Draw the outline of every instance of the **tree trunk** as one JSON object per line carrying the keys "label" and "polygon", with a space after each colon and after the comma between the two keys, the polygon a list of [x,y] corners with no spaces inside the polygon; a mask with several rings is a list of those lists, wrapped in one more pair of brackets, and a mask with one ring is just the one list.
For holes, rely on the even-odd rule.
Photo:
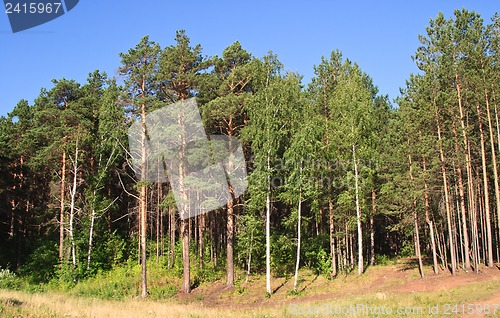
{"label": "tree trunk", "polygon": [[434,232],[433,222],[430,216],[429,192],[427,180],[425,175],[427,171],[426,162],[425,156],[422,156],[424,176],[423,180],[424,186],[425,191],[424,196],[425,214],[426,222],[429,226],[431,242],[431,247],[433,258],[433,269],[435,274],[439,273],[438,261],[437,260],[436,246]]}
{"label": "tree trunk", "polygon": [[65,191],[66,183],[65,185],[66,167],[66,152],[64,151],[62,155],[61,170],[61,177],[60,200],[60,209],[59,232],[59,259],[62,263],[64,254],[64,229],[65,207]]}
{"label": "tree trunk", "polygon": [[[140,239],[141,261],[141,297],[143,298],[147,297],[148,292],[147,287],[147,252],[146,248],[147,222],[147,189],[145,183],[141,183],[140,187],[139,200],[140,229]],[[146,113],[145,104],[141,104],[141,177],[144,178],[147,172],[146,159],[147,159],[146,146]],[[143,93],[145,83],[143,80]]]}
{"label": "tree trunk", "polygon": [[487,253],[487,260],[486,262],[488,267],[493,267],[493,251],[492,236],[491,223],[490,208],[488,179],[488,175],[486,157],[485,141],[483,128],[482,124],[481,113],[481,108],[479,103],[477,103],[477,107],[479,126],[480,133],[481,155],[482,167],[484,194],[484,209],[486,228],[486,237],[487,241],[486,245]]}
{"label": "tree trunk", "polygon": [[419,231],[418,220],[418,216],[417,211],[415,205],[414,214],[415,236],[415,246],[416,250],[415,250],[419,263],[419,269],[421,277],[422,278],[424,278],[424,271],[421,253],[420,244]]}
{"label": "tree trunk", "polygon": [[205,230],[205,215],[200,213],[199,218],[199,251],[200,265],[200,269],[203,269],[204,267],[205,246],[204,234]]}
{"label": "tree trunk", "polygon": [[332,268],[331,277],[336,277],[337,275],[336,250],[334,232],[335,226],[334,228],[335,222],[333,207],[333,201],[330,197],[329,200],[329,217],[330,225],[329,223],[330,229],[330,242],[331,260]]}
{"label": "tree trunk", "polygon": [[189,239],[190,239],[188,231],[188,225],[189,219],[182,219],[181,222],[182,247],[183,265],[183,283],[182,292],[186,293],[190,293],[191,289],[190,280],[190,271],[189,248]]}
{"label": "tree trunk", "polygon": [[250,242],[248,251],[247,264],[247,273],[246,280],[244,281],[248,282],[249,277],[251,273],[251,266],[252,254],[253,242],[253,238],[254,228],[252,228],[250,235]]}
{"label": "tree trunk", "polygon": [[[465,122],[465,117],[462,100],[461,89],[458,74],[455,74],[456,82],[456,87],[459,107],[460,117],[460,122],[461,126],[464,145],[465,152],[466,168],[467,177],[469,185],[468,190],[468,196],[469,202],[473,202],[472,171],[472,166],[470,158],[469,147],[469,142],[467,134],[467,126]],[[462,205],[461,211],[462,223],[462,229],[464,237],[465,259],[465,269],[466,271],[470,270],[470,253],[469,248],[470,244],[468,234],[465,209],[465,202],[461,203]],[[461,195],[463,196],[463,184],[462,177],[460,174],[459,187],[461,183]],[[475,207],[472,203],[470,207]],[[465,201],[465,199],[461,198],[462,201]]]}
{"label": "tree trunk", "polygon": [[[418,223],[417,202],[416,198],[414,196],[413,205],[413,214],[415,230],[415,236],[414,234],[415,242],[415,253],[418,259],[419,265],[419,271],[422,278],[424,278],[424,275],[423,266],[420,248],[419,228]],[[413,186],[414,180],[413,173],[412,158],[410,154],[408,155],[409,163],[409,168],[410,180]],[[408,139],[408,144],[410,143]]]}
{"label": "tree trunk", "polygon": [[454,253],[455,250],[453,242],[453,234],[451,222],[452,213],[449,195],[447,175],[446,170],[446,166],[444,152],[442,142],[441,129],[437,107],[435,109],[436,120],[438,135],[439,150],[440,156],[441,166],[441,170],[443,181],[445,201],[446,215],[448,228],[449,242],[450,251],[451,267],[451,272],[454,276],[456,272],[456,259]]}
{"label": "tree trunk", "polygon": [[160,251],[160,219],[162,218],[161,214],[162,214],[161,204],[162,190],[162,185],[159,178],[159,174],[158,176],[157,183],[157,193],[156,220],[156,263],[159,263]]}
{"label": "tree trunk", "polygon": [[375,239],[374,220],[374,214],[375,216],[377,206],[376,205],[376,194],[375,190],[372,189],[371,197],[372,199],[372,212],[370,216],[370,265],[373,266],[375,265]]}
{"label": "tree trunk", "polygon": [[301,245],[301,215],[302,197],[302,193],[301,190],[299,194],[298,213],[297,234],[297,249],[296,264],[295,268],[294,285],[294,290],[296,293],[297,289],[298,273],[300,261]]}
{"label": "tree trunk", "polygon": [[[461,224],[461,229],[463,241],[464,257],[464,268],[467,273],[470,269],[469,246],[470,246],[467,227],[466,218],[465,190],[464,189],[462,169],[459,162],[458,164],[457,162],[456,173],[458,177],[459,202],[458,211],[460,211],[459,219]],[[452,125],[455,138],[455,150],[457,154],[460,152],[457,139],[458,139],[458,135],[454,122]],[[466,155],[466,162],[468,159],[467,150],[465,151]],[[468,162],[465,163],[468,165]],[[462,247],[462,243],[460,246]]]}
{"label": "tree trunk", "polygon": [[359,194],[358,173],[358,169],[356,157],[356,147],[353,143],[353,160],[354,164],[355,184],[355,193],[356,213],[357,219],[358,241],[358,275],[360,275],[364,272],[363,249],[363,236],[362,232],[361,211],[359,199]]}
{"label": "tree trunk", "polygon": [[233,200],[234,200],[232,187],[233,186],[229,185],[230,192],[229,194],[227,206],[227,249],[226,253],[227,259],[227,279],[226,286],[234,286],[234,262],[233,253],[234,231],[234,218],[233,211],[234,207]]}
{"label": "tree trunk", "polygon": [[175,254],[176,234],[176,216],[175,209],[171,207],[168,208],[169,212],[170,232],[170,237],[169,242],[170,246],[169,257],[169,268],[173,268],[175,263]]}
{"label": "tree trunk", "polygon": [[271,205],[270,198],[271,186],[270,181],[271,183],[270,176],[270,150],[268,150],[267,161],[267,170],[268,174],[267,178],[268,184],[268,189],[266,197],[266,291],[269,296],[272,294],[271,287],[271,283],[270,260],[270,215]]}
{"label": "tree trunk", "polygon": [[77,267],[76,266],[76,250],[74,238],[74,225],[75,201],[76,196],[77,184],[78,162],[78,155],[79,151],[78,144],[78,140],[77,138],[75,148],[75,157],[73,163],[73,183],[72,188],[70,192],[70,196],[71,200],[70,203],[69,234],[71,245],[71,253],[73,268]]}
{"label": "tree trunk", "polygon": [[[498,172],[496,155],[495,148],[494,128],[492,122],[488,92],[489,91],[485,90],[485,97],[487,113],[489,130],[491,147],[491,151],[492,163],[494,179],[494,185],[496,201],[496,212],[499,223],[500,226],[500,196],[499,177]],[[499,239],[500,237],[500,230],[499,232]]]}
{"label": "tree trunk", "polygon": [[87,270],[90,270],[91,256],[93,245],[93,238],[94,226],[95,218],[96,192],[94,189],[93,195],[93,199],[91,215],[90,219],[89,238],[88,246],[87,259]]}

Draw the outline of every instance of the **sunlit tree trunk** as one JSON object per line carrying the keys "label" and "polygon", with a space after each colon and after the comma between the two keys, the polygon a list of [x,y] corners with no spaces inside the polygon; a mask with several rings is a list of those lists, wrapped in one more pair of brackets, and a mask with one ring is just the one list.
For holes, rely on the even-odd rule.
{"label": "sunlit tree trunk", "polygon": [[441,133],[441,126],[439,120],[439,116],[436,105],[435,108],[435,112],[437,128],[439,148],[441,166],[441,170],[443,181],[445,201],[446,213],[447,224],[448,228],[449,242],[450,251],[451,269],[451,273],[454,275],[456,272],[456,264],[455,249],[453,241],[453,233],[451,221],[452,217],[452,209],[449,196],[448,181],[447,177],[445,159],[443,147],[443,143]]}
{"label": "sunlit tree trunk", "polygon": [[493,250],[492,237],[491,220],[490,211],[489,188],[488,175],[486,157],[485,141],[482,120],[481,116],[482,116],[480,104],[477,102],[477,109],[479,125],[480,134],[481,154],[482,168],[483,182],[484,192],[483,190],[484,198],[484,208],[486,235],[486,246],[487,258],[486,262],[487,266],[491,267],[494,265],[493,260]]}
{"label": "sunlit tree trunk", "polygon": [[270,222],[271,204],[270,199],[271,189],[270,168],[271,170],[270,161],[270,148],[267,155],[267,168],[268,174],[267,178],[268,186],[266,198],[266,291],[269,296],[272,292],[271,289],[271,283],[270,260]]}
{"label": "sunlit tree trunk", "polygon": [[300,261],[301,245],[301,219],[302,199],[302,191],[300,190],[299,196],[298,211],[297,232],[297,249],[296,264],[295,268],[294,285],[294,291],[297,291],[297,287],[298,275]]}
{"label": "sunlit tree trunk", "polygon": [[424,184],[424,198],[425,214],[426,222],[429,227],[429,234],[431,241],[431,247],[433,259],[433,269],[435,274],[439,274],[439,270],[436,250],[436,246],[434,230],[433,221],[430,217],[429,191],[427,180],[425,176],[427,169],[426,160],[424,155],[421,161],[423,161],[424,179],[423,178]]}
{"label": "sunlit tree trunk", "polygon": [[66,171],[66,152],[64,151],[62,155],[61,168],[61,181],[60,186],[61,184],[60,193],[60,208],[59,231],[59,259],[62,263],[64,254],[64,236],[65,202],[65,189],[66,185],[65,181]]}
{"label": "sunlit tree trunk", "polygon": [[74,238],[74,223],[75,207],[75,203],[77,184],[78,162],[78,155],[79,151],[78,144],[78,140],[77,138],[75,148],[75,157],[73,161],[73,181],[72,188],[70,192],[70,208],[69,223],[69,227],[68,231],[71,245],[71,254],[73,267],[76,267],[76,250]]}
{"label": "sunlit tree trunk", "polygon": [[353,153],[354,170],[355,178],[355,195],[356,213],[357,219],[358,241],[358,275],[360,275],[364,272],[363,249],[363,237],[362,230],[361,211],[359,197],[359,185],[358,166],[356,156],[356,147],[354,143],[352,147]]}

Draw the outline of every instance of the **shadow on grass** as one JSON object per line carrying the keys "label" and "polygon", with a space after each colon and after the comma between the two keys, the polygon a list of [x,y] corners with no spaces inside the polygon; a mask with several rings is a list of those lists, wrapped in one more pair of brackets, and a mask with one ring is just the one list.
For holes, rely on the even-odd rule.
{"label": "shadow on grass", "polygon": [[303,292],[316,281],[319,276],[319,274],[315,274],[317,275],[305,286],[298,292],[302,293]]}
{"label": "shadow on grass", "polygon": [[288,276],[284,279],[286,280],[280,284],[277,288],[272,291],[272,294],[274,294],[286,284],[290,279]]}
{"label": "shadow on grass", "polygon": [[13,298],[7,298],[9,299],[0,300],[0,303],[4,303],[2,304],[9,306],[19,307],[23,305],[23,302]]}
{"label": "shadow on grass", "polygon": [[419,263],[418,258],[406,258],[402,264],[402,267],[397,271],[406,271],[416,269],[419,267]]}

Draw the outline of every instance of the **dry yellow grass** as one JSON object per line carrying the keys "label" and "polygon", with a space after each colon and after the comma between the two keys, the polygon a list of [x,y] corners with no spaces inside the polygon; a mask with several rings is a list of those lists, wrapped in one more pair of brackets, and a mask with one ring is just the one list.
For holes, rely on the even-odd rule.
{"label": "dry yellow grass", "polygon": [[[255,310],[245,310],[245,312],[235,312],[229,309],[217,308],[205,308],[201,305],[191,304],[187,305],[177,304],[171,301],[165,301],[165,302],[136,299],[128,301],[109,301],[89,298],[68,296],[49,293],[35,294],[30,294],[22,292],[1,290],[0,293],[0,301],[3,305],[0,309],[0,316],[5,317],[9,315],[16,317],[94,317],[105,318],[128,317],[225,317],[246,317],[265,316],[264,311],[259,309]],[[276,310],[264,310],[273,317],[278,314]]]}
{"label": "dry yellow grass", "polygon": [[[332,312],[321,312],[325,308],[348,308],[361,304],[373,309],[380,308],[389,308],[393,311],[391,316],[401,316],[396,313],[396,308],[408,309],[414,311],[408,316],[431,317],[438,317],[444,315],[445,304],[458,303],[472,303],[493,306],[500,295],[500,285],[496,279],[487,283],[477,282],[448,290],[402,293],[396,292],[380,293],[325,299],[318,301],[294,302],[287,304],[275,304],[267,308],[258,306],[252,308],[245,306],[239,308],[208,308],[196,303],[184,304],[178,304],[171,300],[165,302],[137,299],[125,301],[110,301],[49,293],[35,294],[13,291],[0,290],[0,318],[21,317],[51,318],[70,317],[93,318],[124,317],[205,317],[209,318],[216,317],[286,317],[301,316],[314,317],[333,316]],[[375,317],[386,316],[383,314],[360,312],[355,314],[348,312],[341,317]],[[493,315],[467,315],[467,317],[500,317],[500,308]],[[439,306],[439,315],[429,314],[428,308]],[[451,313],[452,317],[462,316]]]}
{"label": "dry yellow grass", "polygon": [[[299,295],[289,294],[290,282],[279,280],[274,281],[275,285],[283,282],[283,287],[276,291],[270,299],[265,298],[262,292],[264,284],[259,277],[245,286],[245,290],[241,294],[234,290],[222,288],[221,284],[205,284],[194,290],[193,294],[161,300],[142,299],[106,300],[50,292],[34,294],[0,289],[0,318],[23,317],[49,318],[72,317],[92,318],[125,317],[232,317],[289,317],[294,316],[323,317],[323,313],[313,312],[325,308],[348,308],[361,304],[374,308],[405,308],[420,310],[417,314],[408,315],[430,317],[443,316],[446,304],[475,304],[482,308],[498,304],[496,313],[487,317],[500,317],[500,271],[496,269],[484,269],[481,274],[469,273],[460,273],[454,277],[446,273],[421,279],[413,277],[414,269],[404,271],[394,266],[371,268],[369,274],[361,277],[350,276],[329,281],[304,275],[303,285],[308,287]],[[381,316],[376,314],[362,312],[355,314],[349,313],[341,316],[352,317]],[[439,306],[441,315],[431,315],[428,311],[433,306]],[[485,317],[481,315],[467,315],[467,317]],[[450,316],[461,316],[456,313]]]}

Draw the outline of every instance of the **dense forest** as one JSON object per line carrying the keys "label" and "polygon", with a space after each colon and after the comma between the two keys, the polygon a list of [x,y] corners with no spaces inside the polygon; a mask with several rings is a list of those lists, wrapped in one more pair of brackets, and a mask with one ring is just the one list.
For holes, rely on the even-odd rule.
{"label": "dense forest", "polygon": [[[147,265],[155,261],[184,279],[180,290],[189,294],[194,284],[191,269],[222,269],[227,285],[233,286],[237,275],[266,274],[266,293],[272,294],[271,276],[295,275],[295,287],[299,268],[306,267],[330,278],[352,272],[362,275],[367,267],[392,257],[415,257],[422,277],[432,268],[433,272],[479,271],[482,266],[492,267],[499,260],[500,224],[500,185],[497,157],[500,153],[500,16],[486,20],[473,12],[458,9],[450,19],[438,14],[428,25],[413,58],[420,72],[411,75],[395,102],[380,94],[372,78],[337,49],[314,66],[314,76],[306,86],[299,74],[287,72],[275,53],[256,58],[237,41],[225,48],[220,56],[204,57],[201,44],[193,45],[185,31],[177,31],[174,44],[163,48],[145,35],[136,46],[121,54],[116,79],[98,70],[90,73],[85,84],[64,78],[54,80],[51,89],[42,88],[32,105],[22,99],[6,117],[0,117],[0,265],[37,284],[59,281],[76,282],[130,262],[142,267],[141,297],[148,296]],[[223,208],[181,219],[170,183],[162,176],[155,182],[140,180],[134,172],[127,130],[136,122],[143,123],[151,112],[192,98],[196,101],[207,134],[229,136],[241,140],[248,173],[248,188],[242,196],[229,195]],[[210,187],[210,182],[198,183],[199,189]]]}

